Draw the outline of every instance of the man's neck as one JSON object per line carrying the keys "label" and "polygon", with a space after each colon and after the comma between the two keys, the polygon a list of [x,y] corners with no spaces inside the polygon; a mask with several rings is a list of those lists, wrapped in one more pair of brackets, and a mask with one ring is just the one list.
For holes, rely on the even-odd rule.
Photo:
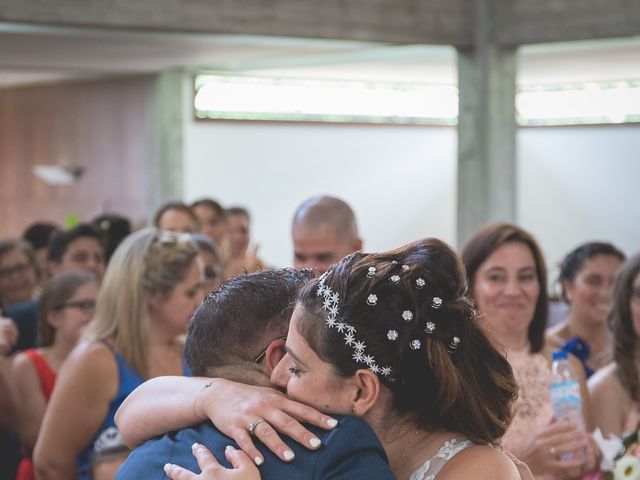
{"label": "man's neck", "polygon": [[207,369],[207,374],[212,377],[222,378],[228,380],[251,385],[258,386],[272,387],[269,376],[260,365],[253,362],[240,362],[235,364],[228,364]]}

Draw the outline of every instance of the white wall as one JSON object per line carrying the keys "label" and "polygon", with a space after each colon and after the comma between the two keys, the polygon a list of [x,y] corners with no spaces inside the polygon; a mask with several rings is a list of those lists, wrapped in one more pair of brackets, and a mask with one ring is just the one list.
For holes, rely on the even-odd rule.
{"label": "white wall", "polygon": [[518,135],[518,222],[535,235],[544,249],[553,279],[557,277],[557,264],[565,254],[579,244],[591,240],[603,240],[612,242],[628,254],[640,251],[640,126],[606,126],[541,128],[520,129]]}
{"label": "white wall", "polygon": [[455,191],[457,136],[454,128],[390,126],[341,125],[190,121],[185,133],[185,157],[184,184],[185,200],[190,201],[203,196],[214,197],[226,206],[241,204],[249,209],[253,217],[253,237],[260,245],[260,256],[271,265],[286,266],[292,262],[292,247],[290,237],[290,222],[296,207],[308,197],[319,194],[336,195],[351,204],[357,215],[365,250],[375,251],[393,248],[424,236],[435,236],[451,243],[455,237]]}
{"label": "white wall", "polygon": [[[260,243],[263,258],[273,265],[285,266],[291,263],[290,220],[297,205],[309,196],[325,193],[345,198],[357,212],[366,250],[376,251],[391,248],[424,236],[436,236],[452,244],[455,239],[456,205],[455,193],[456,163],[456,129],[397,126],[339,125],[191,121],[186,130],[185,195],[187,202],[202,196],[212,196],[226,205],[241,204],[247,206],[253,215],[254,239]],[[518,223],[536,235],[545,251],[552,280],[556,275],[555,265],[570,250],[582,242],[598,239],[611,241],[629,255],[640,250],[640,126],[594,126],[589,127],[527,128],[518,131]]]}

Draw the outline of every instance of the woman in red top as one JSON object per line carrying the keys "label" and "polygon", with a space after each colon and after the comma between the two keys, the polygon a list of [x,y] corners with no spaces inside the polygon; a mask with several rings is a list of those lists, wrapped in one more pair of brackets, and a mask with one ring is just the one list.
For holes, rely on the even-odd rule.
{"label": "woman in red top", "polygon": [[94,275],[84,272],[69,272],[53,277],[46,286],[40,300],[38,331],[40,348],[29,349],[18,354],[11,365],[10,376],[15,396],[18,419],[17,430],[25,455],[19,467],[16,480],[31,480],[35,478],[31,456],[48,401],[52,393],[57,373],[64,360],[77,343],[85,327],[93,316],[98,292],[98,285]]}

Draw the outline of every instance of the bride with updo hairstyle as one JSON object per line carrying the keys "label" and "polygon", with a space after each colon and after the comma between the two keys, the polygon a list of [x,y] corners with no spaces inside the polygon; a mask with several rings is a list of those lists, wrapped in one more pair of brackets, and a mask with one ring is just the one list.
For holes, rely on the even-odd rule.
{"label": "bride with updo hairstyle", "polygon": [[[409,419],[419,428],[428,431],[453,431],[478,444],[490,444],[501,437],[510,423],[511,415],[510,406],[515,397],[516,388],[509,364],[495,349],[474,321],[475,311],[466,296],[466,280],[459,259],[447,245],[437,239],[425,239],[392,251],[378,254],[356,253],[343,259],[324,277],[307,285],[301,293],[292,322],[312,350],[343,378],[353,377],[359,369],[373,372],[391,400],[391,409],[385,414],[395,422]],[[339,296],[339,316],[348,326],[341,332],[340,321],[333,328],[329,327],[325,305],[326,295],[317,295],[323,285]],[[358,339],[367,345],[359,359],[356,346]],[[349,327],[355,329],[353,344],[349,344]],[[390,425],[381,425],[381,430]]]}
{"label": "bride with updo hairstyle", "polygon": [[[313,407],[324,413],[359,416],[374,430],[387,454],[395,478],[414,480],[476,479],[480,478],[519,479],[520,475],[511,460],[495,446],[510,424],[517,387],[510,365],[479,328],[472,305],[466,297],[466,280],[461,261],[449,246],[437,239],[424,239],[391,251],[376,254],[354,253],[344,258],[324,274],[303,287],[292,315],[286,342],[286,353],[270,374],[272,383],[286,392],[289,398]],[[256,387],[238,386],[234,398],[217,393],[215,387],[207,389],[208,399],[213,399],[217,410],[218,428],[224,432],[246,432],[246,419],[255,418],[279,428],[269,410],[287,411],[283,403],[273,402],[246,413],[243,420],[232,424]],[[233,461],[236,470],[225,470],[203,447],[194,450],[203,472],[199,476],[172,464],[166,473],[172,479],[259,479],[259,472],[250,461]],[[168,417],[181,415],[183,422],[194,409],[192,400],[188,405],[174,406],[160,414],[147,408],[137,420],[143,425],[158,418],[175,425]],[[267,439],[267,427],[261,428],[255,437]],[[231,435],[241,445],[246,445],[245,439]],[[184,379],[179,388],[197,379]],[[188,424],[205,419],[190,418]],[[227,452],[227,457],[241,454]]]}

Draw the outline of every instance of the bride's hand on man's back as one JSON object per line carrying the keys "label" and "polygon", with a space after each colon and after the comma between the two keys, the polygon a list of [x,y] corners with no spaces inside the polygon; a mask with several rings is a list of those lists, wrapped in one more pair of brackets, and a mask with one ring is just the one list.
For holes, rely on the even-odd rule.
{"label": "bride's hand on man's back", "polygon": [[261,476],[258,470],[245,453],[228,446],[224,453],[227,459],[232,465],[234,469],[227,469],[220,465],[212,453],[204,445],[193,444],[193,454],[196,458],[199,466],[202,473],[197,474],[177,465],[170,464],[166,464],[164,468],[166,475],[173,480],[260,480]]}
{"label": "bride's hand on man's back", "polygon": [[196,399],[195,408],[200,418],[207,416],[219,430],[236,441],[240,448],[257,464],[263,463],[264,458],[253,442],[249,430],[250,424],[255,425],[253,435],[262,442],[283,461],[292,461],[293,452],[281,439],[277,432],[281,432],[309,449],[317,449],[320,445],[320,441],[317,437],[302,426],[300,422],[311,424],[326,429],[333,429],[337,424],[336,420],[308,406],[288,399],[285,395],[270,388],[251,386],[220,379],[216,379],[212,388],[204,389]]}

